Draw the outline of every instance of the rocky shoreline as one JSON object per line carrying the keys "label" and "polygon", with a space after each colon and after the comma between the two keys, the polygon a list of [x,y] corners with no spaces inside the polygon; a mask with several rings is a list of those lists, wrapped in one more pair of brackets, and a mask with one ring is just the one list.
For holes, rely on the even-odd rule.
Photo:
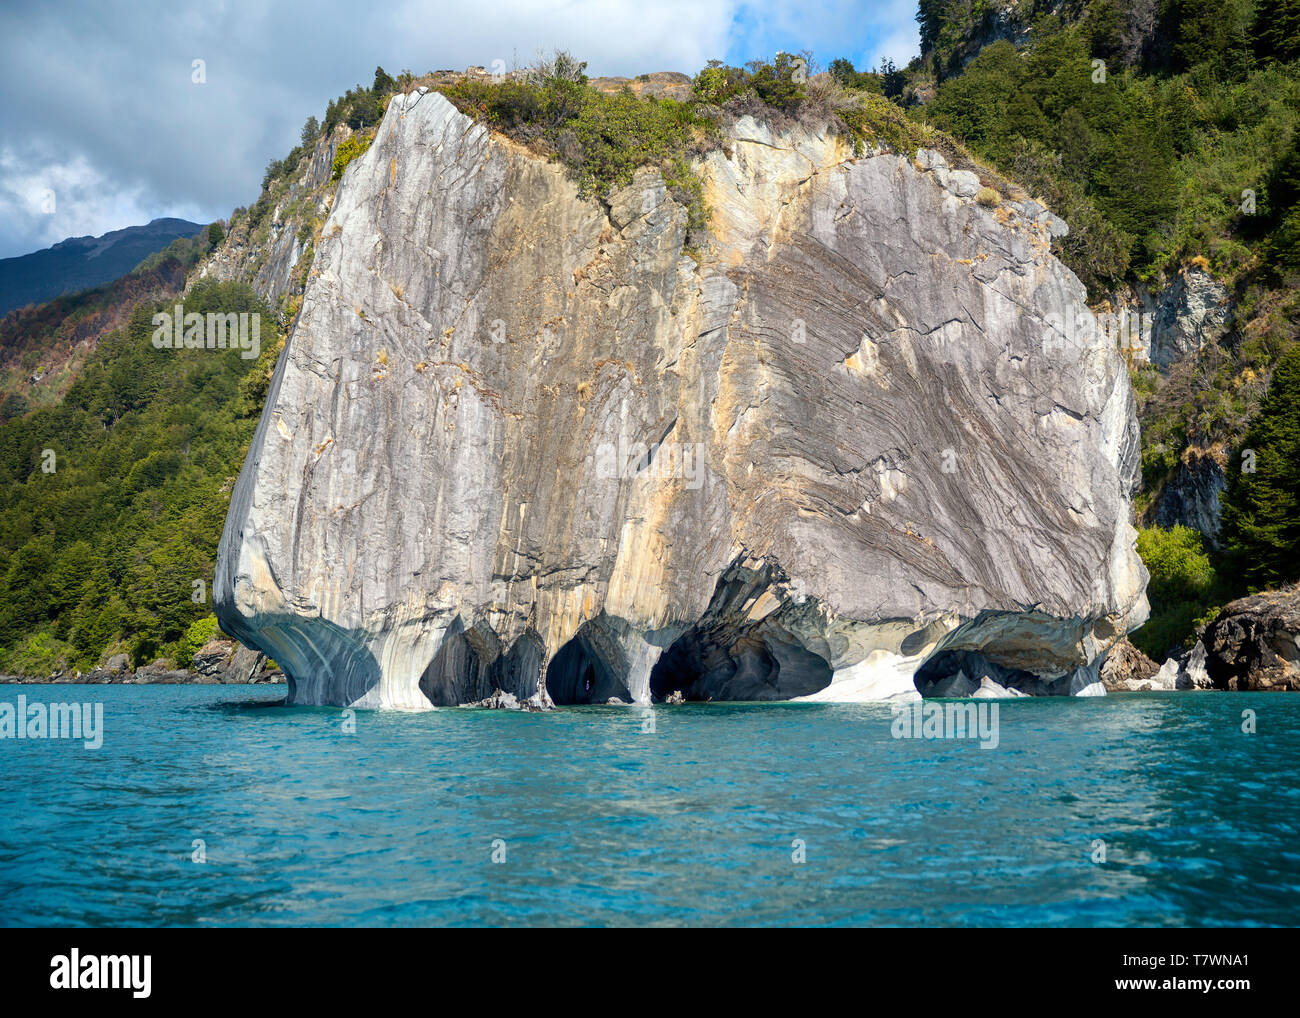
{"label": "rocky shoreline", "polygon": [[235,641],[221,639],[210,641],[195,654],[190,668],[176,669],[165,661],[157,661],[133,670],[125,653],[108,658],[103,666],[87,672],[58,672],[43,676],[17,675],[0,675],[0,684],[264,684],[285,682],[282,671],[262,653],[246,648]]}
{"label": "rocky shoreline", "polygon": [[1158,665],[1125,639],[1111,649],[1101,671],[1102,682],[1108,692],[1164,690],[1287,691],[1300,692],[1300,585],[1241,598],[1226,605],[1204,629],[1191,649]]}
{"label": "rocky shoreline", "polygon": [[[1107,693],[1159,691],[1300,691],[1300,586],[1243,597],[1225,606],[1190,649],[1159,665],[1125,638],[1111,649],[1100,669],[1100,681]],[[126,655],[120,653],[90,672],[57,673],[41,676],[0,674],[0,684],[268,684],[285,682],[284,673],[264,655],[230,639],[211,640],[195,655],[190,669],[175,669],[163,660],[132,670]],[[930,690],[930,695],[981,697],[991,695],[991,679],[976,675],[972,690],[949,688]],[[470,706],[517,709],[526,705],[501,691]],[[666,702],[682,702],[679,692],[670,698]]]}

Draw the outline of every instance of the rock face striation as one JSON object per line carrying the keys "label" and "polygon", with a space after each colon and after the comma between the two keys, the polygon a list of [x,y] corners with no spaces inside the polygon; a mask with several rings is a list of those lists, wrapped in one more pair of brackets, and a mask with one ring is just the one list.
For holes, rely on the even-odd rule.
{"label": "rock face striation", "polygon": [[1139,450],[1133,398],[1124,364],[1106,339],[1065,326],[1083,311],[1084,287],[1048,250],[1060,222],[1032,203],[993,202],[935,153],[854,155],[843,138],[799,127],[779,133],[746,117],[698,167],[713,214],[708,238],[686,251],[686,213],[649,168],[605,202],[581,199],[566,172],[460,114],[437,92],[394,97],[370,149],[348,166],[324,228],[297,321],[281,358],[221,536],[214,595],[222,627],[276,660],[288,675],[290,702],[416,709],[513,697],[537,705],[682,698],[856,700],[918,695],[918,671],[927,689],[978,663],[975,685],[1042,693],[1099,693],[1098,658],[1146,616],[1145,580],[1130,521]]}

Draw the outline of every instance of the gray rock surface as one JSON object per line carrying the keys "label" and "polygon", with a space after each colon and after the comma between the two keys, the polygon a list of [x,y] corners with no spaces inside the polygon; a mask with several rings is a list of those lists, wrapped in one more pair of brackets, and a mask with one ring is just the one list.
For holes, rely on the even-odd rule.
{"label": "gray rock surface", "polygon": [[1229,292],[1206,271],[1194,265],[1184,269],[1160,296],[1152,329],[1151,361],[1158,369],[1167,370],[1172,364],[1224,336],[1230,324],[1232,311]]}
{"label": "gray rock surface", "polygon": [[1220,548],[1221,510],[1221,497],[1227,486],[1224,470],[1222,449],[1203,449],[1188,447],[1171,477],[1160,487],[1144,517],[1166,529],[1179,525],[1191,527],[1204,535],[1212,546]]}
{"label": "gray rock surface", "polygon": [[283,676],[278,670],[269,666],[265,655],[227,639],[214,639],[205,644],[193,657],[190,669],[198,677],[195,681],[228,684],[240,684],[274,682],[283,681]]}
{"label": "gray rock surface", "polygon": [[886,153],[857,159],[843,139],[798,128],[780,134],[746,117],[700,166],[714,219],[696,258],[683,253],[686,215],[651,169],[605,203],[581,199],[564,171],[467,119],[433,91],[393,100],[369,150],[348,167],[323,230],[300,314],[280,360],[222,535],[213,595],[223,628],[277,660],[288,674],[290,702],[418,709],[508,695],[536,705],[666,697],[853,700],[917,695],[912,673],[936,655],[966,651],[1037,681],[1034,692],[1098,693],[1097,657],[1146,616],[1145,573],[1135,553],[1129,500],[1139,461],[1133,398],[1124,364],[1105,338],[1078,339],[1046,324],[1083,308],[1084,287],[1050,255],[1048,225],[956,195],[910,159]]}
{"label": "gray rock surface", "polygon": [[1164,689],[1172,689],[1191,688],[1190,685],[1186,687],[1180,686],[1178,682],[1179,669],[1177,660],[1167,659],[1150,680],[1153,688]]}
{"label": "gray rock surface", "polygon": [[1220,341],[1231,327],[1235,308],[1229,290],[1199,265],[1186,265],[1162,287],[1153,291],[1139,283],[1111,297],[1110,303],[1130,317],[1130,323],[1119,338],[1137,362],[1149,362],[1162,372],[1168,372],[1175,364],[1200,350],[1207,344]]}
{"label": "gray rock surface", "polygon": [[980,188],[980,179],[974,172],[966,170],[950,170],[947,175],[947,182],[946,187],[956,196],[960,198],[971,198],[975,196]]}
{"label": "gray rock surface", "polygon": [[1172,670],[1174,678],[1174,688],[1181,690],[1205,690],[1215,688],[1206,668],[1207,655],[1204,643],[1199,641],[1189,650],[1174,658],[1168,659],[1157,674],[1162,682],[1167,682]]}

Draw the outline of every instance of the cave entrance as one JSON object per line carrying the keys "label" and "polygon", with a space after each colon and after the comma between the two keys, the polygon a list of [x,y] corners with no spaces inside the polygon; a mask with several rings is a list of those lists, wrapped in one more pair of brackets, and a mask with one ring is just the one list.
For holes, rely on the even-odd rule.
{"label": "cave entrance", "polygon": [[944,650],[933,655],[914,673],[914,683],[918,692],[925,698],[963,698],[972,696],[981,686],[985,678],[1005,689],[1036,695],[1043,691],[1046,684],[1036,675],[1028,671],[999,664],[978,651],[970,650]]}
{"label": "cave entrance", "polygon": [[433,706],[454,706],[481,701],[499,689],[525,701],[538,693],[544,649],[540,636],[530,628],[507,649],[489,628],[482,625],[466,630],[458,617],[447,630],[436,654],[419,680],[419,687]]}
{"label": "cave entrance", "polygon": [[555,705],[603,704],[614,698],[630,703],[633,698],[625,682],[596,650],[589,636],[589,624],[585,625],[557,653],[547,667],[545,681],[547,691]]}
{"label": "cave entrance", "polygon": [[832,682],[833,670],[825,659],[775,629],[751,631],[740,634],[696,629],[687,632],[664,653],[653,669],[650,681],[652,699],[663,700],[678,692],[689,701],[782,701],[813,694],[825,688]]}
{"label": "cave entrance", "polygon": [[478,654],[466,636],[461,620],[457,618],[445,635],[434,658],[426,668],[419,681],[419,688],[434,707],[453,706],[477,701],[489,695],[491,688]]}

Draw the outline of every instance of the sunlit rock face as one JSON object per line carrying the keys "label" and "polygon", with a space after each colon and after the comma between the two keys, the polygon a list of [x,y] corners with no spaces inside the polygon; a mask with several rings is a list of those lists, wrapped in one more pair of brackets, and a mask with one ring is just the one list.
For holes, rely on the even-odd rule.
{"label": "sunlit rock face", "polygon": [[967,178],[931,153],[856,157],[840,138],[802,130],[778,134],[746,118],[701,166],[713,215],[708,241],[684,254],[686,213],[649,169],[605,204],[580,198],[564,171],[465,118],[435,92],[394,98],[370,149],[348,167],[323,233],[301,312],[281,358],[225,523],[214,590],[222,627],[277,660],[289,677],[291,702],[417,709],[483,700],[499,690],[535,704],[646,702],[655,698],[864,700],[917,695],[916,671],[973,652],[1033,692],[1095,693],[1097,657],[1146,616],[1145,581],[1129,519],[1138,448],[1133,399],[1124,365],[1104,338],[1060,328],[1083,310],[1084,287],[1048,253],[1055,220],[1030,203],[980,204]]}

